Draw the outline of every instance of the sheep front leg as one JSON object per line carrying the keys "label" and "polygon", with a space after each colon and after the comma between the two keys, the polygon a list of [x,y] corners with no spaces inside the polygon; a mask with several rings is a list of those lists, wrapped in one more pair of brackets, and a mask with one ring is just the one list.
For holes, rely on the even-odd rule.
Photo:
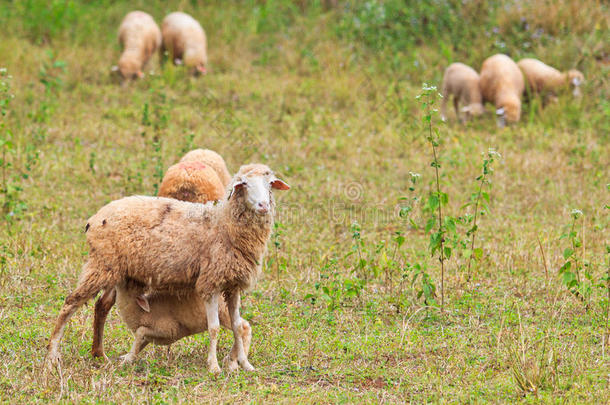
{"label": "sheep front leg", "polygon": [[134,335],[134,341],[131,350],[126,355],[120,356],[121,364],[129,364],[133,362],[137,357],[140,351],[146,347],[149,343],[147,336],[153,334],[153,331],[146,327],[139,327],[136,331]]}
{"label": "sheep front leg", "polygon": [[219,294],[213,294],[205,300],[205,305],[208,325],[208,329],[210,337],[210,343],[207,362],[208,370],[215,374],[222,372],[218,364],[217,355],[217,345],[220,328],[218,302]]}
{"label": "sheep front leg", "polygon": [[[249,362],[246,354],[243,336],[245,332],[244,324],[244,320],[241,318],[239,309],[240,307],[240,296],[239,292],[233,292],[226,295],[228,310],[230,315],[232,328],[234,337],[234,345],[231,354],[237,353],[237,362],[245,371],[255,371],[254,367]],[[249,325],[245,326],[249,329]],[[249,338],[248,340],[248,347],[249,345]]]}

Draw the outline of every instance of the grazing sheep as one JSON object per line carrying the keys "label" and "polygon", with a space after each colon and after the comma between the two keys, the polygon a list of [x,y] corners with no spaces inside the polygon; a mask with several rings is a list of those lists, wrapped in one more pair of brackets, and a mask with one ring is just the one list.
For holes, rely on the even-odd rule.
{"label": "grazing sheep", "polygon": [[212,167],[215,171],[224,186],[227,187],[231,180],[231,176],[228,170],[225,162],[221,155],[214,151],[207,149],[196,149],[187,153],[179,162],[199,161]]}
{"label": "grazing sheep", "polygon": [[159,189],[158,197],[166,197],[173,198],[184,201],[204,203],[210,201],[215,201],[221,199],[225,193],[225,188],[219,178],[216,171],[210,166],[198,161],[181,161],[168,169],[163,179]]}
{"label": "grazing sheep", "polygon": [[[180,295],[166,294],[144,296],[145,286],[132,282],[127,282],[116,287],[117,303],[122,318],[134,334],[134,341],[130,352],[121,357],[124,362],[132,362],[143,348],[150,343],[169,345],[181,338],[206,331],[208,327],[205,304],[203,298],[193,289]],[[245,354],[248,355],[251,339],[251,327],[247,321],[240,319],[240,332]],[[219,301],[219,317],[220,325],[230,330],[232,329],[231,320],[226,302],[221,297]],[[238,369],[237,356],[237,348],[234,344],[231,354],[227,357],[229,371]]]}
{"label": "grazing sheep", "polygon": [[580,86],[584,81],[584,76],[580,71],[572,69],[562,73],[558,70],[538,60],[530,58],[519,60],[517,64],[523,73],[528,84],[528,88],[534,93],[545,94],[551,97],[555,96],[563,88],[571,87],[573,96],[577,97],[581,95],[580,90]]}
{"label": "grazing sheep", "polygon": [[519,121],[521,110],[521,97],[524,90],[524,81],[523,76],[518,66],[512,59],[505,55],[501,54],[497,54],[486,59],[483,63],[480,74],[480,86],[484,101],[494,103],[498,120],[498,126],[503,127],[506,122],[514,123]]}
{"label": "grazing sheep", "polygon": [[[225,188],[212,167],[196,161],[178,163],[170,167],[163,178],[158,195],[162,197],[172,198],[184,201],[204,203],[221,199],[225,192]],[[105,322],[109,312],[114,304],[117,293],[113,290],[107,290],[97,301],[95,305],[93,328],[93,340],[91,353],[93,357],[105,357],[103,346],[103,334]],[[145,300],[146,296],[141,296],[139,300]]]}
{"label": "grazing sheep", "polygon": [[[474,69],[462,63],[452,63],[445,71],[442,86],[442,94],[443,98],[441,108],[441,118],[446,121],[446,104],[450,96],[453,96],[453,101],[456,117],[460,117],[460,112],[464,113],[463,121],[466,121],[470,115],[475,116],[481,115],[484,111],[481,94],[479,86],[479,75]],[[460,102],[465,104],[460,111],[459,106]]]}
{"label": "grazing sheep", "polygon": [[178,65],[183,64],[188,67],[193,69],[194,73],[198,73],[205,74],[207,63],[207,41],[205,33],[200,24],[188,14],[180,12],[173,12],[166,16],[162,23],[162,54],[166,51],[170,53],[173,62]]}
{"label": "grazing sheep", "polygon": [[118,63],[118,67],[113,67],[113,71],[118,71],[124,79],[134,79],[144,77],[143,69],[153,54],[158,50],[161,45],[161,32],[154,20],[149,14],[141,11],[132,11],[126,15],[121,24],[119,30],[119,41],[122,47],[123,51]]}
{"label": "grazing sheep", "polygon": [[267,166],[260,164],[243,165],[234,177],[225,200],[217,204],[200,204],[159,197],[133,196],[114,201],[105,206],[89,219],[85,228],[90,249],[90,256],[82,271],[77,288],[66,297],[50,339],[45,363],[49,367],[60,362],[59,344],[67,322],[77,309],[102,290],[108,291],[129,281],[144,285],[146,294],[179,294],[193,289],[204,299],[210,342],[207,362],[210,372],[220,372],[216,355],[219,327],[219,297],[224,294],[230,315],[238,364],[246,370],[254,370],[245,354],[241,330],[243,322],[239,312],[241,292],[251,287],[259,277],[264,256],[273,225],[275,206],[272,189],[287,190],[289,186],[277,178]]}

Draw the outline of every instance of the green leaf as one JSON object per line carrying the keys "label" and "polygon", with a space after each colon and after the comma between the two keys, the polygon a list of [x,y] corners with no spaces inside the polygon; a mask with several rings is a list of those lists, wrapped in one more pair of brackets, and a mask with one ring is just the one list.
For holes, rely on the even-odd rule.
{"label": "green leaf", "polygon": [[474,256],[477,260],[480,260],[482,258],[483,254],[483,249],[481,248],[475,248],[473,252]]}
{"label": "green leaf", "polygon": [[473,253],[471,249],[464,249],[462,252],[463,257],[465,258],[469,258],[472,254]]}
{"label": "green leaf", "polygon": [[567,260],[570,256],[571,257],[574,252],[574,250],[570,248],[566,248],[563,253],[563,258]]}

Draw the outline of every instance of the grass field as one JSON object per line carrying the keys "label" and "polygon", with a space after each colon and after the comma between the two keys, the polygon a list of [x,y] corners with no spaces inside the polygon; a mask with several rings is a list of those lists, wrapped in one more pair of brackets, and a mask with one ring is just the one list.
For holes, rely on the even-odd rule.
{"label": "grass field", "polygon": [[[445,402],[607,403],[610,396],[610,354],[608,326],[610,284],[609,195],[610,191],[609,12],[607,3],[592,0],[432,2],[388,1],[342,2],[328,9],[316,1],[179,1],[89,2],[32,0],[0,3],[0,59],[1,75],[0,174],[0,401],[4,403],[68,402],[99,403],[151,402],[358,403]],[[257,372],[213,376],[206,371],[207,335],[188,337],[167,348],[151,345],[134,365],[120,366],[118,356],[128,351],[132,337],[114,309],[107,323],[105,345],[110,362],[91,359],[92,303],[75,313],[61,345],[63,369],[44,378],[43,361],[50,332],[64,298],[74,287],[87,254],[84,230],[85,221],[107,202],[131,194],[153,195],[164,171],[185,152],[198,146],[222,153],[233,173],[244,163],[265,162],[293,187],[278,194],[277,224],[258,285],[243,297],[243,316],[253,324],[253,343],[250,360]],[[451,119],[446,125],[430,112],[432,126],[438,133],[439,194],[428,129],[423,83],[439,85],[445,66],[459,60],[478,69],[484,58],[498,52],[508,53],[515,59],[533,55],[560,69],[579,68],[586,76],[582,99],[573,99],[568,91],[543,109],[538,98],[525,105],[520,124],[499,130],[489,105],[487,115],[464,126]],[[109,72],[121,53],[115,35],[122,16],[133,8],[148,11],[159,22],[170,11],[182,9],[201,21],[209,37],[210,74],[191,78],[179,67],[160,67],[155,56],[144,79],[122,89]],[[442,204],[443,273],[438,251],[438,201]],[[221,332],[219,359],[230,349],[232,335]],[[481,180],[484,158],[491,169]]]}

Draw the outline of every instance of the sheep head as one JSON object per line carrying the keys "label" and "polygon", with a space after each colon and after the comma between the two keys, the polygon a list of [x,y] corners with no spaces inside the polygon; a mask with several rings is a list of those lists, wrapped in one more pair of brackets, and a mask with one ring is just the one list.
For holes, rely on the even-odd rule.
{"label": "sheep head", "polygon": [[567,75],[570,85],[573,89],[573,94],[575,97],[579,97],[581,95],[580,86],[584,81],[584,76],[580,71],[574,69],[570,70],[569,70]]}
{"label": "sheep head", "polygon": [[290,187],[283,181],[277,178],[271,169],[265,165],[261,164],[250,164],[241,167],[239,171],[235,176],[230,187],[230,193],[228,199],[237,198],[243,198],[246,209],[250,210],[259,215],[267,215],[272,211],[273,205],[272,189],[283,190],[288,190]]}

